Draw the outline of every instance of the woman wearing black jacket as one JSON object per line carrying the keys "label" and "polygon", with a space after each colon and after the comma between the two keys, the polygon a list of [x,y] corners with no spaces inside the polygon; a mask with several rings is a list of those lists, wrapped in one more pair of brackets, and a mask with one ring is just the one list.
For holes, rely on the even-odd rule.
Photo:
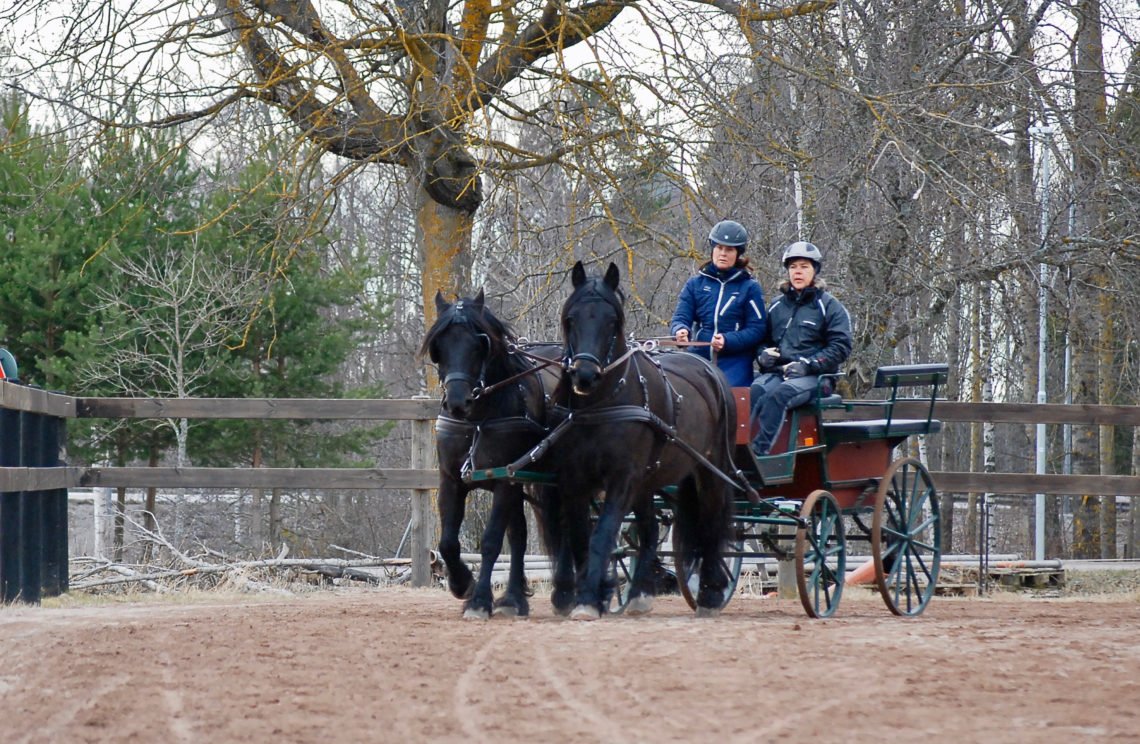
{"label": "woman wearing black jacket", "polygon": [[818,277],[822,264],[822,253],[814,244],[799,240],[786,248],[781,259],[789,277],[780,286],[780,295],[768,308],[768,333],[765,346],[757,358],[761,371],[751,386],[753,418],[759,418],[759,432],[751,445],[757,456],[766,455],[784,419],[785,411],[808,401],[818,386],[818,375],[836,372],[849,355],[852,347],[851,321],[846,308],[826,290],[826,283]]}

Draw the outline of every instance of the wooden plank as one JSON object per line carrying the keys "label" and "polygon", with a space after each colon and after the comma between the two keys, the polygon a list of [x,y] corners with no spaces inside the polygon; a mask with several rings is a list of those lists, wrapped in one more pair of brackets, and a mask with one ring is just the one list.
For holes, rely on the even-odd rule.
{"label": "wooden plank", "polygon": [[292,490],[363,489],[430,489],[438,487],[439,477],[438,470],[416,469],[276,468],[214,468],[194,467],[174,468],[125,467],[121,468],[88,468],[80,479],[79,485],[87,487],[168,488],[287,488]]}
{"label": "wooden plank", "polygon": [[[933,417],[946,422],[983,422],[1021,424],[1094,424],[1140,426],[1140,406],[1015,403],[970,403],[940,400],[935,403]],[[882,408],[872,407],[857,407],[853,410],[833,409],[825,412],[825,420],[865,420],[883,417]],[[894,412],[894,418],[926,419],[929,409],[929,400],[908,400],[898,400]]]}
{"label": "wooden plank", "polygon": [[321,399],[207,398],[185,399],[135,398],[77,398],[76,415],[85,418],[176,418],[199,419],[310,419],[411,420],[434,419],[440,410],[437,399]]}
{"label": "wooden plank", "polygon": [[1140,478],[1134,476],[1114,475],[1082,475],[999,473],[931,472],[935,486],[940,493],[991,493],[1003,495],[1027,495],[1039,493],[1060,494],[1140,496]]}
{"label": "wooden plank", "polygon": [[39,491],[47,491],[75,487],[79,485],[84,469],[75,467],[44,467],[40,468],[24,467],[0,467],[0,492]]}
{"label": "wooden plank", "polygon": [[75,398],[63,394],[47,392],[41,389],[16,384],[6,380],[0,380],[0,408],[10,409],[45,414],[51,416],[63,418],[75,417],[76,413]]}
{"label": "wooden plank", "polygon": [[[433,469],[272,468],[96,468],[60,467],[48,468],[0,467],[0,492],[50,490],[82,486],[91,487],[233,488],[278,487],[301,489],[435,489],[438,485],[438,471]],[[936,471],[931,474],[939,493],[991,493],[1004,496],[1033,495],[1037,493],[1140,496],[1140,477],[1118,476],[1002,473],[976,473]]]}

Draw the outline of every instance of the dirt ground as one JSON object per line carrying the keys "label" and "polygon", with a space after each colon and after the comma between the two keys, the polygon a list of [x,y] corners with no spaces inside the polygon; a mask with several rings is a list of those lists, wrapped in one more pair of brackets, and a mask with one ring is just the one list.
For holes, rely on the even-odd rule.
{"label": "dirt ground", "polygon": [[819,622],[806,619],[797,601],[738,596],[719,618],[696,620],[680,597],[659,598],[653,613],[643,618],[610,617],[590,624],[554,618],[546,598],[537,598],[530,620],[463,621],[458,602],[442,591],[387,588],[314,593],[291,598],[206,597],[192,601],[149,600],[123,604],[0,609],[0,740],[9,744],[40,742],[537,742],[588,741],[617,742],[1029,742],[1140,741],[1140,596],[1095,600],[936,597],[920,619],[891,616],[877,597],[845,596],[836,618]]}

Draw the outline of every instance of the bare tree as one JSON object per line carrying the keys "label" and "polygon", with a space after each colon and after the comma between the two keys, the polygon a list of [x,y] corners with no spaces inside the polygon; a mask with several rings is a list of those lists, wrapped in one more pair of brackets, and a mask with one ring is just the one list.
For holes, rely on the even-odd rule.
{"label": "bare tree", "polygon": [[[721,31],[735,23],[771,21],[829,11],[835,0],[820,0],[781,6],[730,0],[708,1],[586,0],[577,2],[400,0],[376,3],[347,0],[317,5],[306,0],[222,0],[157,6],[86,0],[64,7],[53,0],[20,0],[0,20],[12,21],[28,50],[18,84],[46,101],[78,111],[107,126],[168,126],[193,123],[192,133],[208,136],[210,124],[249,104],[271,107],[297,140],[346,159],[329,181],[330,188],[361,164],[378,163],[403,168],[413,189],[417,239],[422,246],[423,306],[430,315],[435,288],[465,289],[470,281],[473,217],[485,198],[481,174],[567,163],[569,153],[594,154],[606,141],[626,138],[629,119],[619,117],[612,127],[599,130],[562,103],[594,97],[613,98],[623,79],[641,80],[638,94],[672,102],[677,82],[662,73],[711,19],[722,18]],[[500,137],[503,122],[535,122],[560,135],[538,151]],[[55,14],[58,34],[36,35],[42,20]],[[629,24],[621,35],[609,32],[620,19]],[[680,108],[683,117],[697,112]]]}

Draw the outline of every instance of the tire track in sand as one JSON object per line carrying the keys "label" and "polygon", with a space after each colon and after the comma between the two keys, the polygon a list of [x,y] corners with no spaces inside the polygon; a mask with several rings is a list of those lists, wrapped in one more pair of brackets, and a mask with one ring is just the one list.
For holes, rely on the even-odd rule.
{"label": "tire track in sand", "polygon": [[66,697],[58,695],[52,699],[58,708],[48,720],[34,730],[17,737],[13,740],[5,740],[7,744],[28,744],[36,741],[61,742],[74,740],[75,732],[84,728],[75,722],[81,714],[98,708],[101,700],[117,694],[131,682],[130,675],[118,674],[101,679],[91,686],[84,689],[81,695],[75,694]]}
{"label": "tire track in sand", "polygon": [[162,698],[169,712],[169,729],[174,741],[180,744],[191,744],[194,740],[192,723],[186,717],[183,693],[173,670],[178,667],[167,652],[163,651],[158,654],[158,661],[161,668],[162,684]]}
{"label": "tire track in sand", "polygon": [[[564,671],[555,667],[542,644],[533,644],[535,668],[527,681],[504,679],[497,680],[550,710],[552,701],[559,701],[554,708],[568,725],[581,726],[593,737],[603,741],[621,741],[629,735],[620,722],[612,720],[598,711],[596,701],[585,699],[567,684]],[[483,711],[498,705],[501,701],[489,697],[487,690],[488,681],[496,679],[497,667],[502,660],[495,659],[495,651],[499,649],[520,649],[516,639],[512,643],[512,634],[517,632],[513,627],[507,626],[497,629],[487,637],[457,680],[453,695],[454,719],[460,723],[465,738],[471,741],[482,741],[487,738],[489,726],[501,721],[501,717]],[[515,700],[512,705],[523,705]]]}

